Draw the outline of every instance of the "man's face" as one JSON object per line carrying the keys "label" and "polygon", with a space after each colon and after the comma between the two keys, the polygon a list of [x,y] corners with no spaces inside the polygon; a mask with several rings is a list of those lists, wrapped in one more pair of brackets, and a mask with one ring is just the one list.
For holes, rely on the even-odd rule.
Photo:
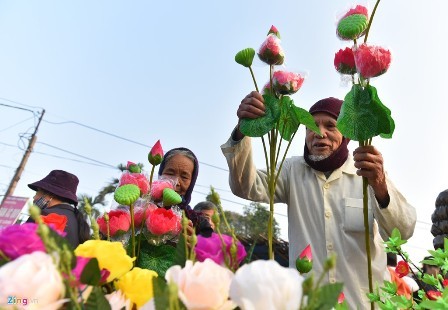
{"label": "man's face", "polygon": [[310,154],[320,157],[320,159],[326,158],[332,154],[341,145],[343,138],[342,134],[339,131],[336,126],[336,121],[333,117],[326,113],[319,112],[314,114],[313,115],[316,124],[319,128],[322,136],[320,136],[307,128],[306,135],[306,145]]}

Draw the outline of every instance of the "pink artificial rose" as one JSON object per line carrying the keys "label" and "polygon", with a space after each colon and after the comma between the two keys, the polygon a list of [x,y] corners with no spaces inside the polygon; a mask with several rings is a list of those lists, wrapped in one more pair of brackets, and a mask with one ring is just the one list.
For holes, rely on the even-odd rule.
{"label": "pink artificial rose", "polygon": [[262,44],[259,50],[258,55],[260,60],[270,65],[279,65],[283,64],[284,60],[284,54],[283,50],[280,45],[280,40],[277,36],[273,34],[269,34],[265,41]]}
{"label": "pink artificial rose", "polygon": [[378,46],[372,46],[365,44],[361,44],[357,49],[353,51],[357,70],[360,75],[365,79],[378,76],[385,73],[388,69],[390,65],[391,61],[391,55],[390,51]]}
{"label": "pink artificial rose", "polygon": [[158,208],[149,212],[149,217],[146,222],[146,226],[149,232],[155,235],[161,235],[171,233],[176,235],[180,232],[181,228],[181,219],[178,215],[174,213],[172,209]]}
{"label": "pink artificial rose", "polygon": [[348,47],[347,46],[344,50],[340,49],[335,55],[334,62],[335,69],[342,74],[346,74],[351,75],[355,74],[357,72],[355,62],[354,55],[352,49]]}
{"label": "pink artificial rose", "polygon": [[0,231],[0,250],[9,258],[13,260],[25,254],[29,254],[37,251],[46,252],[45,246],[40,238],[37,233],[38,224],[34,223],[27,223],[20,225],[11,225],[4,228]]}
{"label": "pink artificial rose", "polygon": [[162,200],[163,196],[163,190],[166,188],[174,189],[173,183],[171,180],[161,179],[153,181],[150,192],[151,194],[152,199],[156,201]]}
{"label": "pink artificial rose", "polygon": [[273,87],[278,93],[286,95],[295,93],[299,90],[303,83],[304,79],[301,75],[292,72],[280,71],[276,71],[273,75]]}
{"label": "pink artificial rose", "polygon": [[[129,229],[131,225],[130,213],[120,210],[113,210],[108,213],[109,219],[109,224],[110,236],[113,237],[119,234],[126,233]],[[107,235],[107,224],[103,216],[97,219],[98,226],[99,224],[99,229],[102,234]]]}
{"label": "pink artificial rose", "polygon": [[148,155],[148,161],[154,166],[158,165],[162,162],[164,154],[160,141],[159,139],[154,146],[153,146]]}
{"label": "pink artificial rose", "polygon": [[[204,261],[208,258],[212,260],[216,263],[223,266],[225,265],[225,258],[221,241],[220,237],[217,233],[213,233],[210,237],[197,236],[197,243],[195,248],[196,256],[198,261]],[[246,256],[247,254],[245,249],[241,242],[237,240],[236,262],[232,261],[229,262],[231,266],[239,265]],[[225,244],[226,254],[229,259],[232,259],[231,250],[232,241],[232,237],[224,234],[221,234],[222,237]]]}

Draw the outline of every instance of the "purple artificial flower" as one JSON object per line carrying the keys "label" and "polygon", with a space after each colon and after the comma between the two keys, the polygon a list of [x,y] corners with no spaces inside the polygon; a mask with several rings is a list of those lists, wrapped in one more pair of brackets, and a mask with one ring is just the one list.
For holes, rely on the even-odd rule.
{"label": "purple artificial flower", "polygon": [[[197,260],[201,262],[205,261],[205,259],[209,258],[219,265],[225,265],[225,261],[221,239],[217,233],[212,233],[211,237],[204,237],[200,235],[197,238],[197,243],[195,249]],[[237,264],[240,264],[247,254],[245,249],[241,242],[237,240],[237,247],[236,254]],[[231,259],[232,255],[231,254],[232,237],[224,234],[222,234],[223,241],[224,241],[227,254],[226,255]],[[234,267],[234,262],[231,262],[230,265]]]}
{"label": "purple artificial flower", "polygon": [[38,225],[35,223],[27,223],[20,225],[11,225],[0,230],[0,250],[9,258],[13,260],[25,254],[29,254],[37,251],[46,252],[45,246],[40,238],[37,233],[37,229]]}

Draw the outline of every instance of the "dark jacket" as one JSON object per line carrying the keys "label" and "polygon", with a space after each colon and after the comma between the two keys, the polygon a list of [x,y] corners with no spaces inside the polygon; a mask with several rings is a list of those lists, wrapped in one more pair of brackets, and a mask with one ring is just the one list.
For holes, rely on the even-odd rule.
{"label": "dark jacket", "polygon": [[444,244],[444,238],[448,238],[448,189],[439,194],[436,200],[435,205],[436,208],[433,213],[431,217],[432,223],[431,232],[434,237],[433,242],[434,249],[442,248],[443,250]]}

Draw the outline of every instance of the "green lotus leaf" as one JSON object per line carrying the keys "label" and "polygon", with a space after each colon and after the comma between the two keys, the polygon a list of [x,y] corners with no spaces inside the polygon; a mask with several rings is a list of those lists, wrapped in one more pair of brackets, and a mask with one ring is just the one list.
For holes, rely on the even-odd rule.
{"label": "green lotus leaf", "polygon": [[114,198],[116,202],[122,205],[127,205],[129,206],[135,202],[140,196],[140,189],[137,185],[131,184],[126,184],[117,188],[114,193]]}
{"label": "green lotus leaf", "polygon": [[136,261],[136,266],[142,268],[153,270],[158,273],[159,277],[164,277],[167,269],[174,265],[174,261],[176,253],[176,248],[170,245],[164,244],[156,246],[152,245],[147,242],[141,242],[140,254]]}
{"label": "green lotus leaf", "polygon": [[346,17],[340,20],[337,26],[337,33],[340,38],[347,40],[353,40],[359,37],[363,34],[366,29],[368,24],[368,20],[366,16],[362,14],[354,14]]}
{"label": "green lotus leaf", "polygon": [[238,52],[235,56],[235,61],[239,64],[243,65],[245,67],[250,67],[252,64],[255,54],[255,50],[252,48],[247,48]]}
{"label": "green lotus leaf", "polygon": [[298,107],[294,107],[294,112],[300,124],[302,124],[307,127],[306,128],[311,130],[320,135],[320,130],[315,121],[312,115],[306,110],[302,108]]}
{"label": "green lotus leaf", "polygon": [[241,119],[240,130],[244,135],[252,137],[261,137],[270,131],[275,125],[279,118],[281,113],[279,105],[279,99],[270,95],[267,94],[263,95],[264,99],[265,109],[265,115],[261,117],[254,119],[249,119],[247,118]]}
{"label": "green lotus leaf", "polygon": [[281,112],[279,122],[279,130],[281,137],[287,141],[291,140],[293,135],[297,130],[300,124],[299,120],[294,112],[294,103],[292,99],[288,96],[282,96],[280,103],[280,108]]}
{"label": "green lotus leaf", "polygon": [[337,127],[344,136],[355,141],[364,141],[369,139],[378,135],[387,138],[391,137],[395,128],[394,122],[391,116],[391,112],[380,100],[374,87],[370,86],[363,88],[357,84],[352,87],[349,93],[345,96],[341,111],[337,121]]}

